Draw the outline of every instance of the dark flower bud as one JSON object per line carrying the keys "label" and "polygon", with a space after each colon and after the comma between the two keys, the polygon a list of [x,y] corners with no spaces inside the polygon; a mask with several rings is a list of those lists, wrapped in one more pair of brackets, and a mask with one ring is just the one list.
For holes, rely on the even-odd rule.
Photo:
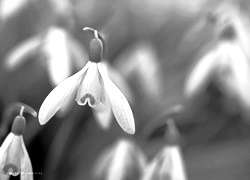
{"label": "dark flower bud", "polygon": [[13,123],[12,126],[11,132],[15,134],[16,135],[20,135],[18,136],[22,135],[25,129],[26,125],[26,119],[22,116],[16,116],[16,118],[15,118]]}
{"label": "dark flower bud", "polygon": [[89,60],[93,62],[97,62],[95,63],[101,62],[103,54],[103,44],[101,40],[96,38],[95,38],[91,40],[89,46]]}

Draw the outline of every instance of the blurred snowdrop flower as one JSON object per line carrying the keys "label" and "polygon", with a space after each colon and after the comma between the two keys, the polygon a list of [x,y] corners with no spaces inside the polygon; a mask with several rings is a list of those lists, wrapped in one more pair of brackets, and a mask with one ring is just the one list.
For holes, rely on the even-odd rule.
{"label": "blurred snowdrop flower", "polygon": [[133,114],[129,104],[127,100],[121,91],[117,87],[109,78],[105,64],[102,63],[103,46],[102,42],[99,38],[98,32],[90,28],[84,28],[84,30],[91,30],[95,33],[95,38],[91,40],[90,44],[89,59],[88,63],[78,72],[72,76],[68,78],[58,85],[46,98],[41,106],[39,113],[39,121],[41,124],[45,124],[62,106],[65,103],[70,100],[70,96],[77,94],[76,100],[79,105],[84,105],[88,104],[93,110],[94,114],[97,114],[102,111],[103,113],[108,114],[111,109],[118,123],[122,128],[125,131],[130,134],[135,134],[135,124]]}
{"label": "blurred snowdrop flower", "polygon": [[10,52],[8,54],[5,59],[5,66],[7,70],[14,70],[22,65],[32,56],[38,55],[38,53],[45,57],[45,64],[48,71],[49,76],[51,84],[55,86],[68,77],[72,74],[73,68],[74,66],[78,68],[83,67],[84,63],[83,59],[85,58],[86,54],[85,50],[81,46],[77,41],[73,39],[67,31],[60,27],[52,26],[45,32],[31,38],[25,41],[19,45]]}
{"label": "blurred snowdrop flower", "polygon": [[207,54],[198,62],[189,76],[186,84],[185,93],[188,98],[192,97],[196,94],[204,90],[208,85],[212,81],[217,82],[217,84],[222,91],[223,92],[232,97],[236,97],[242,103],[248,107],[250,107],[250,84],[249,80],[250,74],[250,68],[248,58],[241,48],[238,43],[232,42],[223,42],[213,50]]}
{"label": "blurred snowdrop flower", "polygon": [[244,29],[242,23],[239,18],[235,19],[233,15],[229,17],[223,21],[225,26],[221,27],[221,23],[219,23],[220,27],[220,31],[218,33],[218,41],[217,45],[201,58],[198,62],[194,67],[189,76],[186,83],[185,92],[186,97],[190,98],[197,94],[204,91],[211,82],[215,82],[221,91],[230,98],[237,99],[243,107],[247,107],[250,108],[250,83],[249,79],[250,75],[250,66],[249,61],[250,55],[248,51],[250,47],[249,35],[247,31],[250,29],[245,26]]}
{"label": "blurred snowdrop flower", "polygon": [[94,174],[97,179],[112,180],[121,180],[138,179],[146,165],[146,159],[143,153],[136,144],[129,140],[125,139],[121,139],[112,147],[107,149],[103,152],[98,160],[97,159],[96,165],[94,170]]}
{"label": "blurred snowdrop flower", "polygon": [[173,121],[173,120],[169,119],[167,122],[168,127],[168,131],[166,134],[166,136],[168,143],[154,158],[147,166],[144,170],[143,176],[142,176],[141,180],[186,180],[187,178],[186,172],[179,145],[177,144],[179,136],[179,134],[177,130]]}
{"label": "blurred snowdrop flower", "polygon": [[136,74],[140,79],[138,86],[139,86],[147,93],[148,97],[152,97],[154,99],[158,98],[157,99],[161,98],[163,94],[162,89],[163,89],[161,81],[162,81],[161,77],[161,73],[159,65],[159,60],[157,56],[157,53],[154,47],[148,42],[141,42],[135,45],[135,47],[131,48],[131,50],[127,51],[120,57],[118,59],[117,67],[125,77],[129,78],[130,77],[134,74]]}
{"label": "blurred snowdrop flower", "polygon": [[12,1],[6,0],[1,0],[0,3],[0,20],[5,21],[11,17],[12,16],[19,12],[24,8],[25,8],[26,5],[31,2],[35,0],[10,0]]}
{"label": "blurred snowdrop flower", "polygon": [[11,133],[7,136],[2,145],[0,148],[0,179],[3,180],[8,180],[10,176],[10,175],[15,176],[21,175],[20,176],[21,180],[33,180],[33,174],[31,162],[23,140],[23,133],[25,129],[26,124],[26,120],[23,116],[22,113],[23,115],[24,105],[21,110],[20,115],[16,116],[12,125]]}
{"label": "blurred snowdrop flower", "polygon": [[23,113],[27,113],[34,117],[37,117],[37,112],[31,107],[23,103],[17,102],[16,102],[9,105],[4,109],[1,120],[0,127],[0,138],[2,139],[8,132],[9,127],[12,122],[12,121],[16,114],[20,112],[20,109],[24,108],[23,109]]}
{"label": "blurred snowdrop flower", "polygon": [[83,66],[86,62],[82,60],[87,54],[85,51],[78,42],[73,39],[68,32],[61,28],[57,27],[53,26],[55,27],[50,27],[44,39],[43,40],[42,49],[41,47],[42,52],[46,55],[48,71],[52,84],[55,86],[57,85],[72,74],[73,69],[74,65],[76,68],[83,67]]}
{"label": "blurred snowdrop flower", "polygon": [[175,146],[166,146],[158,153],[150,164],[145,168],[144,173],[141,180],[186,180],[187,178],[181,154],[179,147]]}

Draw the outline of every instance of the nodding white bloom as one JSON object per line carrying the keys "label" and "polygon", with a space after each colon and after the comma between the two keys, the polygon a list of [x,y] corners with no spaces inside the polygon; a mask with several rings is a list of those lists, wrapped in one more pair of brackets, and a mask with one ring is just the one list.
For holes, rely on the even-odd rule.
{"label": "nodding white bloom", "polygon": [[33,180],[33,174],[31,162],[27,151],[24,142],[22,134],[23,134],[26,125],[26,121],[24,117],[20,115],[15,118],[15,119],[12,125],[12,129],[11,131],[4,141],[1,147],[0,148],[0,179],[3,180],[8,180],[10,176],[10,175],[15,176],[21,175],[20,176],[21,180]]}
{"label": "nodding white bloom", "polygon": [[159,61],[156,50],[152,45],[151,43],[147,42],[140,42],[133,47],[129,50],[121,55],[118,59],[118,61],[117,65],[121,72],[124,76],[130,78],[134,75],[139,76],[137,77],[141,80],[138,81],[138,86],[142,88],[145,92],[149,98],[156,99],[162,99],[163,94],[163,90],[164,88],[161,82],[161,77],[162,75],[160,70]]}
{"label": "nodding white bloom", "polygon": [[187,178],[185,169],[180,150],[178,146],[166,146],[157,154],[153,160],[144,170],[143,176],[142,176],[141,180],[186,180]]}
{"label": "nodding white bloom", "polygon": [[167,120],[168,130],[166,133],[166,138],[168,143],[154,158],[147,166],[144,170],[143,176],[142,176],[141,180],[186,180],[187,178],[186,172],[180,149],[180,148],[177,142],[179,141],[179,133],[172,119]]}
{"label": "nodding white bloom", "polygon": [[120,139],[114,146],[105,150],[97,161],[96,164],[94,171],[94,174],[97,179],[112,180],[138,179],[143,171],[146,165],[146,159],[143,153],[136,144],[129,140],[125,139]]}
{"label": "nodding white bloom", "polygon": [[[186,85],[185,90],[185,94],[188,98],[193,96],[198,93],[202,92],[211,82],[215,82],[221,91],[231,98],[237,99],[243,107],[250,107],[250,83],[249,79],[250,75],[250,66],[249,61],[250,55],[248,51],[250,47],[250,39],[248,33],[250,27],[243,23],[233,10],[232,13],[227,12],[220,15],[217,23],[219,27],[220,31],[218,33],[218,43],[215,47],[202,57],[194,67],[189,76]],[[223,28],[220,26],[223,24]]]}
{"label": "nodding white bloom", "polygon": [[[133,114],[129,104],[127,100],[123,94],[120,90],[110,79],[106,70],[105,64],[102,63],[103,46],[102,42],[98,37],[98,33],[96,30],[92,30],[95,32],[95,38],[91,40],[90,45],[89,60],[82,70],[70,77],[65,80],[52,90],[50,94],[46,98],[40,108],[39,113],[39,120],[40,124],[44,124],[61,108],[63,104],[68,102],[71,96],[76,94],[76,100],[79,105],[84,105],[88,104],[93,109],[94,113],[98,113],[102,110],[107,114],[111,109],[115,117],[122,129],[128,133],[133,134],[135,133],[135,126]],[[83,30],[88,30],[91,28],[86,28]]]}
{"label": "nodding white bloom", "polygon": [[86,55],[84,48],[81,48],[80,44],[73,39],[67,31],[60,27],[56,26],[51,26],[47,31],[37,35],[25,41],[9,52],[5,59],[4,64],[7,70],[15,70],[26,62],[31,56],[42,55],[45,59],[44,63],[48,72],[50,81],[53,86],[57,85],[71,75],[74,67],[77,68],[81,67],[85,64],[82,59],[84,59]]}

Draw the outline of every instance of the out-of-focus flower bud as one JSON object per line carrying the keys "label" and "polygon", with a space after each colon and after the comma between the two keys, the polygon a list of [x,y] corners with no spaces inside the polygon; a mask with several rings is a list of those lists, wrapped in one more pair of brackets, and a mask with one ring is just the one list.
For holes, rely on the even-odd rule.
{"label": "out-of-focus flower bud", "polygon": [[179,133],[173,121],[174,120],[169,119],[167,122],[168,127],[168,131],[166,132],[167,144],[166,146],[162,148],[162,149],[153,159],[147,166],[144,170],[143,176],[142,176],[141,180],[186,180],[187,178],[186,172],[179,145],[178,146]]}
{"label": "out-of-focus flower bud", "polygon": [[136,144],[129,140],[125,139],[120,139],[114,146],[105,150],[97,161],[96,164],[94,171],[94,175],[97,179],[108,180],[120,180],[139,179],[140,176],[146,164],[146,160],[143,153],[142,152],[136,145]]}

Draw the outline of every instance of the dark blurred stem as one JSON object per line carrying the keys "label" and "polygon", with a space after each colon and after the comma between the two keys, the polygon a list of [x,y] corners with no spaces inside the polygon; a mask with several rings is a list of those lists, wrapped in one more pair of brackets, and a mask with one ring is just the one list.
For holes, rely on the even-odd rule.
{"label": "dark blurred stem", "polygon": [[71,113],[65,118],[61,126],[58,131],[56,136],[53,141],[50,148],[49,149],[48,155],[46,159],[45,165],[46,177],[47,180],[52,180],[57,179],[57,168],[59,168],[60,164],[63,164],[68,147],[72,143],[71,139],[74,133],[74,129],[79,126],[82,120],[85,124],[91,115],[91,112],[87,106],[81,107],[83,106],[80,107],[74,107]]}

